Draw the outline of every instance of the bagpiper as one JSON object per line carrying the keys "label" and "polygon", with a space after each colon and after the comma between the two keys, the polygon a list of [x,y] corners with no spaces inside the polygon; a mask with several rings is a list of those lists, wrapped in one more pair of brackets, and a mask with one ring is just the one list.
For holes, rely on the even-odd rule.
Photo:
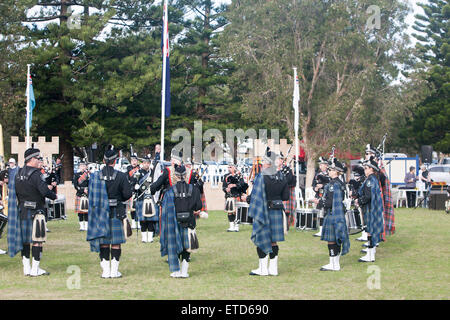
{"label": "bagpiper", "polygon": [[296,181],[296,177],[293,172],[292,168],[290,168],[287,162],[287,158],[280,151],[280,158],[278,170],[283,174],[287,182],[289,190],[289,199],[283,203],[284,205],[284,211],[286,215],[287,219],[287,228],[289,231],[289,225],[294,222],[294,218],[296,210],[296,198],[295,193]]}
{"label": "bagpiper", "polygon": [[176,278],[185,278],[189,277],[188,271],[189,265],[190,253],[198,249],[198,240],[195,231],[196,221],[194,215],[194,211],[200,210],[202,206],[199,189],[194,185],[186,183],[186,169],[184,165],[177,165],[174,169],[174,174],[177,178],[177,182],[167,189],[164,195],[162,203],[161,226],[161,234],[160,238],[161,248],[161,256],[168,256],[169,269],[171,273],[170,276]]}
{"label": "bagpiper", "polygon": [[78,214],[79,221],[80,227],[79,231],[87,231],[88,223],[88,198],[89,176],[89,171],[87,168],[87,164],[83,161],[79,163],[79,172],[76,173],[73,178],[73,184],[76,190],[75,201],[75,213]]}
{"label": "bagpiper", "polygon": [[[29,148],[24,152],[25,163],[24,167],[15,172],[9,178],[8,218],[9,218],[8,234],[7,238],[8,242],[8,252],[10,257],[14,257],[20,250],[22,255],[23,273],[27,276],[40,276],[49,274],[50,273],[40,268],[40,262],[42,257],[43,247],[43,243],[46,241],[45,202],[46,197],[53,200],[57,199],[57,195],[52,191],[53,186],[48,186],[40,170],[43,164],[39,149]],[[30,250],[31,248],[32,262],[30,267]]]}
{"label": "bagpiper", "polygon": [[248,215],[253,218],[251,240],[255,244],[259,261],[259,265],[257,269],[251,271],[249,275],[265,276],[269,275],[274,276],[278,276],[278,259],[279,249],[278,242],[285,241],[286,225],[286,217],[283,211],[283,201],[289,200],[289,189],[287,181],[282,173],[277,170],[280,160],[279,156],[271,151],[267,151],[263,159],[262,171],[256,176],[251,194],[250,196],[243,196],[249,204]]}
{"label": "bagpiper", "polygon": [[236,202],[241,200],[241,195],[245,194],[248,187],[248,185],[245,181],[242,176],[237,170],[235,164],[228,164],[228,173],[224,176],[222,185],[222,189],[225,195],[225,212],[228,214],[229,226],[228,232],[239,232],[239,224],[236,218],[237,209],[236,206]]}
{"label": "bagpiper", "polygon": [[133,152],[130,157],[130,164],[127,168],[127,173],[130,184],[132,186],[133,196],[128,201],[128,206],[130,211],[131,219],[131,229],[139,229],[139,223],[137,218],[136,220],[136,196],[137,190],[134,188],[138,183],[140,172],[140,168],[137,155]]}
{"label": "bagpiper", "polygon": [[90,243],[91,252],[99,252],[100,261],[100,265],[102,269],[102,278],[118,278],[123,275],[119,272],[119,264],[121,253],[121,244],[126,242],[125,224],[126,220],[126,201],[131,198],[132,193],[127,174],[114,169],[118,154],[116,150],[110,148],[105,152],[103,160],[105,165],[103,169],[90,175],[89,190],[89,223],[87,234],[87,239]]}
{"label": "bagpiper", "polygon": [[195,213],[197,218],[207,218],[208,216],[206,201],[206,196],[204,190],[204,182],[199,174],[197,170],[192,167],[193,165],[191,159],[188,158],[185,163],[184,162],[187,172],[186,182],[190,184],[194,184],[199,190],[201,195],[202,207],[198,213]]}
{"label": "bagpiper", "polygon": [[159,206],[151,194],[150,186],[153,181],[153,170],[151,166],[151,159],[149,154],[142,159],[142,166],[139,172],[138,188],[136,194],[136,214],[141,228],[142,242],[145,243],[149,243],[153,242],[153,235],[159,233]]}
{"label": "bagpiper", "polygon": [[[318,161],[319,167],[314,177],[312,184],[313,191],[315,192],[315,198],[320,200],[323,196],[324,192],[324,187],[330,182],[330,178],[328,175],[328,160],[320,156]],[[319,219],[319,232],[318,232],[312,236],[320,237],[322,233],[323,223],[325,217],[327,213],[324,209],[322,200],[317,203],[316,209],[320,210]]]}
{"label": "bagpiper", "polygon": [[363,218],[366,225],[369,243],[366,255],[359,259],[360,262],[375,262],[376,245],[381,241],[382,234],[384,230],[383,215],[383,202],[379,182],[376,173],[380,171],[377,162],[374,157],[372,157],[362,163],[365,171],[366,179],[359,191],[359,196],[357,200],[358,205],[363,209]]}

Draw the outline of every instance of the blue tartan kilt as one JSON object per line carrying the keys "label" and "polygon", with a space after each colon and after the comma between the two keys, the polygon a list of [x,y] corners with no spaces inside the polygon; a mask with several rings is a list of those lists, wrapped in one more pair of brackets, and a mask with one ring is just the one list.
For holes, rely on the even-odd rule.
{"label": "blue tartan kilt", "polygon": [[270,222],[271,240],[273,242],[285,241],[284,235],[283,216],[283,211],[281,210],[273,210],[269,209],[269,220]]}
{"label": "blue tartan kilt", "polygon": [[123,225],[122,221],[116,218],[110,218],[109,220],[110,234],[108,237],[100,238],[100,244],[121,244],[126,242],[126,241],[123,229]]}
{"label": "blue tartan kilt", "polygon": [[336,234],[336,227],[337,219],[336,215],[328,214],[324,217],[323,226],[321,236],[321,240],[331,242],[335,242],[337,241]]}
{"label": "blue tartan kilt", "polygon": [[181,226],[178,222],[178,229],[180,233],[182,238],[183,248],[184,249],[189,249],[189,245],[188,228],[186,227],[181,227]]}
{"label": "blue tartan kilt", "polygon": [[137,217],[139,221],[148,221],[159,222],[159,215],[160,209],[158,205],[155,205],[156,214],[152,217],[144,217],[143,214],[143,201],[136,201],[136,211]]}
{"label": "blue tartan kilt", "polygon": [[25,219],[20,221],[20,226],[22,239],[22,243],[32,243],[32,236],[33,220],[31,219]]}
{"label": "blue tartan kilt", "polygon": [[[19,217],[20,222],[20,229],[21,233],[22,241],[23,244],[28,243],[32,243],[32,238],[33,220],[31,217],[31,210],[27,210],[27,219],[20,219]],[[21,208],[17,211],[19,212],[19,216],[21,215]]]}

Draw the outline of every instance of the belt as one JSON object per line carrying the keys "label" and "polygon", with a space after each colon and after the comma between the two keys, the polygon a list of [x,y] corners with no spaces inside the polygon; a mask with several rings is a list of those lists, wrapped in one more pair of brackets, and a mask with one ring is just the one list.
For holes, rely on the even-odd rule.
{"label": "belt", "polygon": [[276,199],[278,200],[269,200],[267,201],[269,210],[270,209],[283,209],[283,201],[280,199]]}

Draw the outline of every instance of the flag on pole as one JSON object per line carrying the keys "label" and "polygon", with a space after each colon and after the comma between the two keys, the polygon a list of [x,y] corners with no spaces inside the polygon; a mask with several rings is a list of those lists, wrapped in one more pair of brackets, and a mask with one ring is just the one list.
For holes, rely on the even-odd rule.
{"label": "flag on pole", "polygon": [[295,115],[294,122],[294,126],[295,130],[298,130],[299,118],[298,111],[298,107],[300,98],[299,89],[299,81],[296,68],[294,68],[294,76],[295,80],[294,84],[293,101],[293,106]]}
{"label": "flag on pole", "polygon": [[169,40],[168,17],[168,12],[167,1],[164,1],[163,24],[163,28],[161,46],[162,51],[163,55],[163,68],[162,70],[163,74],[162,78],[163,84],[163,90],[162,94],[164,95],[164,103],[165,117],[169,117],[171,112],[170,87],[170,79],[169,46]]}
{"label": "flag on pole", "polygon": [[31,128],[32,122],[32,116],[33,110],[35,107],[36,102],[35,101],[34,91],[33,88],[31,75],[30,75],[28,80],[27,93],[27,104],[29,105],[29,109],[27,113],[27,117],[26,124],[27,128]]}

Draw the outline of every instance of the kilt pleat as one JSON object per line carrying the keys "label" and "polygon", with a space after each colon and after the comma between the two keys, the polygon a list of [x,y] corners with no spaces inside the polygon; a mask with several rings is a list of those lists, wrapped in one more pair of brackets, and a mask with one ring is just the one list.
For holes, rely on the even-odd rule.
{"label": "kilt pleat", "polygon": [[283,215],[284,214],[282,210],[269,210],[270,229],[271,235],[271,241],[274,242],[284,241],[285,240],[284,236]]}
{"label": "kilt pleat", "polygon": [[25,219],[20,221],[20,226],[22,239],[22,243],[32,243],[32,236],[33,220],[31,219]]}
{"label": "kilt pleat", "polygon": [[100,244],[121,244],[126,242],[126,239],[123,230],[123,226],[122,221],[116,218],[110,218],[109,221],[110,232],[107,237],[101,238],[100,239]]}

